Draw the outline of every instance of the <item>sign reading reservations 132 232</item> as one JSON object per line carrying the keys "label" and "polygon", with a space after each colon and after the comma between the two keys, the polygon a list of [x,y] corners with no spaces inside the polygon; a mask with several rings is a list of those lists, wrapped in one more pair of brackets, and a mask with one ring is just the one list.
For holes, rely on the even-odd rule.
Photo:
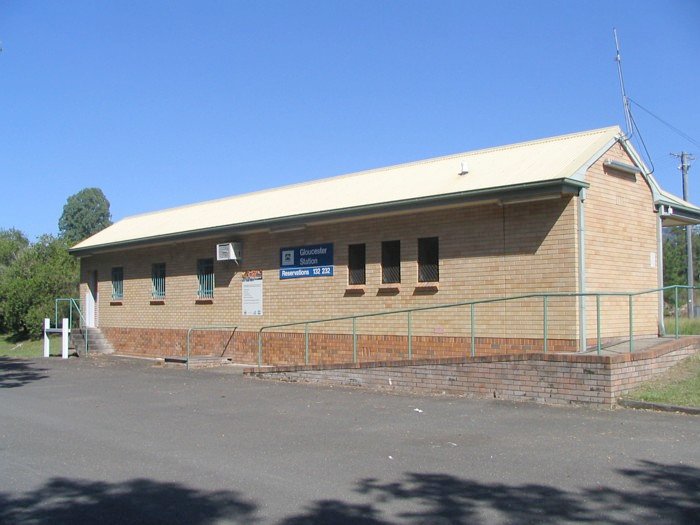
{"label": "sign reading reservations 132 232", "polygon": [[334,267],[333,264],[333,243],[320,244],[297,247],[282,248],[280,251],[280,279],[333,276]]}

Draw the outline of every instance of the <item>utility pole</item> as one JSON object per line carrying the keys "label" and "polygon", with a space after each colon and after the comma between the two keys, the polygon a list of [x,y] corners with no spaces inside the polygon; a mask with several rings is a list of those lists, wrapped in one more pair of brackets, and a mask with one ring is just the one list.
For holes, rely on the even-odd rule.
{"label": "utility pole", "polygon": [[[694,292],[693,288],[694,284],[693,259],[692,238],[692,226],[688,225],[686,228],[687,266],[688,298],[688,317],[694,318]],[[688,173],[690,166],[690,162],[696,158],[692,155],[686,152],[682,152],[678,154],[672,153],[674,157],[680,158],[681,163],[679,167],[682,173],[683,193],[683,199],[689,202]]]}

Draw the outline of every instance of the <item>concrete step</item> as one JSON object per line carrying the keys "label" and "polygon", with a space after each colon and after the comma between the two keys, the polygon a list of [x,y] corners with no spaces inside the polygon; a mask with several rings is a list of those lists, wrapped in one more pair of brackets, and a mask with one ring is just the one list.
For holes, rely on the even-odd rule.
{"label": "concrete step", "polygon": [[[109,354],[114,353],[114,350],[106,337],[101,332],[98,328],[88,328],[87,331],[88,347],[88,351],[92,353]],[[83,354],[85,350],[85,328],[81,329],[73,329],[71,333],[71,341],[69,346],[72,346],[79,355]]]}

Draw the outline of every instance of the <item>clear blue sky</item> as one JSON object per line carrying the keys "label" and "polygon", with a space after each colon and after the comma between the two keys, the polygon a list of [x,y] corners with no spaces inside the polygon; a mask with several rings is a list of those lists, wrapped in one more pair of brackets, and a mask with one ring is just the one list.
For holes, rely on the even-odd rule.
{"label": "clear blue sky", "polygon": [[[463,151],[624,123],[614,56],[613,27],[618,27],[628,93],[633,99],[700,142],[700,3],[694,0],[638,1],[255,1],[4,1],[0,1],[0,170],[4,198],[0,202],[0,228],[18,227],[32,239],[42,233],[54,233],[67,197],[85,187],[99,186],[109,198],[114,221],[129,215],[286,184]],[[692,151],[700,158],[700,147],[680,137],[638,108],[633,111],[653,158],[658,179],[666,190],[681,194],[681,177],[670,151]],[[700,204],[700,159],[691,170],[691,200]]]}

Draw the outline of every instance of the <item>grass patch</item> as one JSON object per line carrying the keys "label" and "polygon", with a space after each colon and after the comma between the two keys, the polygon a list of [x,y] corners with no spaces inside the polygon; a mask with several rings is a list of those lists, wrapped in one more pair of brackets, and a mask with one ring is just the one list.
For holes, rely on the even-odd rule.
{"label": "grass patch", "polygon": [[[700,318],[679,318],[679,335],[700,335]],[[665,317],[665,328],[668,335],[675,335],[675,317]]]}
{"label": "grass patch", "polygon": [[[15,335],[2,334],[0,337],[0,356],[26,358],[34,358],[43,356],[43,339],[36,340],[26,339],[18,339]],[[56,339],[52,339],[51,346],[51,354],[60,354],[60,337]]]}
{"label": "grass patch", "polygon": [[626,398],[649,402],[683,406],[700,407],[700,355],[696,355],[683,361],[672,368],[662,376],[629,393]]}

